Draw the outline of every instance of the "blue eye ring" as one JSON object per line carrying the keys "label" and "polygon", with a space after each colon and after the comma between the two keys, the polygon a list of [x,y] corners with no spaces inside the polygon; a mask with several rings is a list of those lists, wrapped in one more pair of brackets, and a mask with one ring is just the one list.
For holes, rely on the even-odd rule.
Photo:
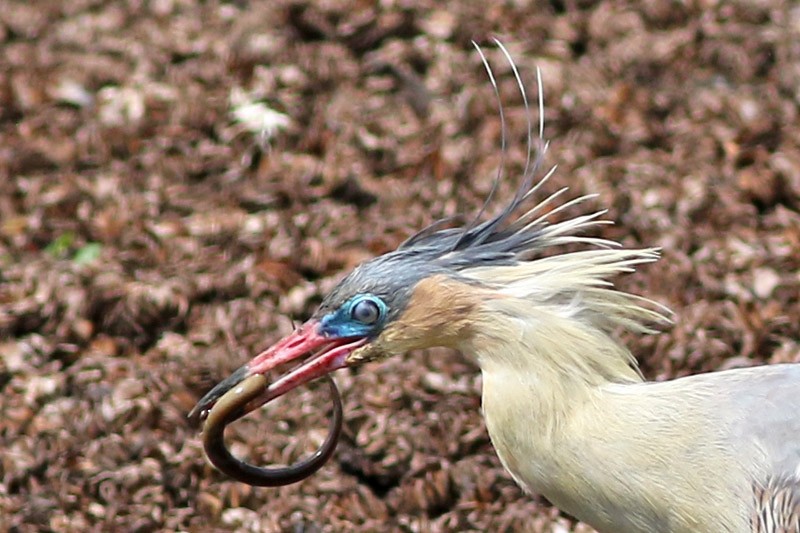
{"label": "blue eye ring", "polygon": [[382,319],[385,306],[379,299],[371,296],[366,296],[355,301],[350,308],[350,315],[353,320],[366,325],[374,325]]}

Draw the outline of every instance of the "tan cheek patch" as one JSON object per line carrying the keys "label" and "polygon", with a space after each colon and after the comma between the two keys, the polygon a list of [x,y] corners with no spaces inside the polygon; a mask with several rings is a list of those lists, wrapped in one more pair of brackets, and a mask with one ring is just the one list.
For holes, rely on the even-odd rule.
{"label": "tan cheek patch", "polygon": [[464,334],[470,328],[474,318],[474,312],[486,290],[454,280],[444,275],[438,275],[423,280],[417,284],[403,314],[386,327],[379,339],[392,346],[404,350],[429,347],[449,343],[451,339]]}

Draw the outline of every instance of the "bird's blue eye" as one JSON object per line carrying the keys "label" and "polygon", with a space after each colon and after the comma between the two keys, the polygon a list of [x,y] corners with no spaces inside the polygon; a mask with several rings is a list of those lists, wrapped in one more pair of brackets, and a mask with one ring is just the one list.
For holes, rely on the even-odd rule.
{"label": "bird's blue eye", "polygon": [[327,314],[320,319],[320,330],[324,335],[337,338],[364,337],[376,334],[387,317],[389,309],[382,299],[369,293],[363,293],[353,297],[335,310]]}
{"label": "bird's blue eye", "polygon": [[360,323],[370,325],[376,323],[381,317],[382,309],[374,299],[366,298],[355,303],[352,307],[350,313],[352,318]]}

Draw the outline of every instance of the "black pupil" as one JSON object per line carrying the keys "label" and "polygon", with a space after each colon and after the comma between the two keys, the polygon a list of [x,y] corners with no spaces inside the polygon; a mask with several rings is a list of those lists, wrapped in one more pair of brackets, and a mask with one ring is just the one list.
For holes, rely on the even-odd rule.
{"label": "black pupil", "polygon": [[357,303],[352,311],[353,318],[365,324],[371,324],[377,321],[379,314],[379,309],[376,303],[369,300],[364,300]]}

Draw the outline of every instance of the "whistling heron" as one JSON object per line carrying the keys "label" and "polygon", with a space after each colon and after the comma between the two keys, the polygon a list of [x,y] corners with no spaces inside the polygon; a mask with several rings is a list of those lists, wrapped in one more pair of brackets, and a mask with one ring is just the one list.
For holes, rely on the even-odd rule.
{"label": "whistling heron", "polygon": [[[546,145],[542,140],[536,161],[526,167],[522,184],[512,201],[496,217],[455,230],[439,221],[417,233],[396,250],[362,264],[338,284],[307,323],[220,383],[200,401],[193,414],[208,415],[203,431],[206,452],[215,465],[233,478],[256,485],[282,485],[307,477],[325,462],[335,447],[342,416],[339,395],[331,380],[335,411],[330,436],[314,456],[299,464],[279,469],[256,468],[233,457],[223,445],[224,426],[292,388],[333,371],[417,349],[445,345],[475,358],[483,375],[483,409],[488,431],[503,465],[524,489],[541,493],[560,508],[604,532],[800,532],[800,365],[780,365],[723,371],[657,383],[645,382],[631,353],[611,335],[620,326],[639,332],[649,331],[646,323],[664,320],[663,309],[646,299],[613,289],[607,278],[658,259],[657,249],[622,249],[607,241],[576,235],[583,229],[601,223],[602,210],[551,224],[552,215],[587,198],[582,197],[553,209],[551,204],[562,190],[514,220],[513,213],[552,175],[552,170],[533,185]],[[265,376],[272,368],[313,352],[303,364],[269,384]],[[563,243],[599,244],[597,248],[542,257],[537,253]],[[511,65],[527,105],[517,69],[504,47],[498,43]],[[497,96],[497,86],[483,53],[478,49]],[[541,80],[539,76],[539,108],[542,112]],[[500,108],[505,149],[505,122]],[[529,153],[533,152],[529,122]]]}

